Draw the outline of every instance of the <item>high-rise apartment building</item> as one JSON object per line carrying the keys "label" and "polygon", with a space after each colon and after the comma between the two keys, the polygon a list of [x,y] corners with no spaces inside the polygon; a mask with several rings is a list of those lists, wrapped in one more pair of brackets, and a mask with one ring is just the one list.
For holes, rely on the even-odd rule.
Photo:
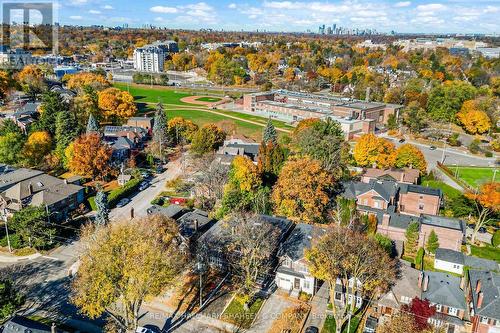
{"label": "high-rise apartment building", "polygon": [[135,49],[133,57],[134,59],[134,67],[137,71],[144,72],[151,72],[158,73],[163,72],[164,68],[164,64],[169,54],[173,53],[178,52],[178,44],[174,41],[159,41],[152,44],[146,45],[140,48]]}

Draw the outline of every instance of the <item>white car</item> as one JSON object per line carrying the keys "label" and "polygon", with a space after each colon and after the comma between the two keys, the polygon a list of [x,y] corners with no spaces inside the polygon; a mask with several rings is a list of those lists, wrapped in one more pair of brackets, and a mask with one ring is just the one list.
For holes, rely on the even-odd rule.
{"label": "white car", "polygon": [[146,189],[149,185],[149,183],[145,181],[140,184],[138,189],[140,190],[138,191],[142,191]]}

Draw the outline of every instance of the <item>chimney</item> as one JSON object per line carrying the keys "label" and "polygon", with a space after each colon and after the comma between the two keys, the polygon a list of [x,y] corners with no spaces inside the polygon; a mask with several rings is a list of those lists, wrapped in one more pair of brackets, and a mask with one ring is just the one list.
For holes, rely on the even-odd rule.
{"label": "chimney", "polygon": [[198,232],[199,223],[197,219],[195,219],[194,222],[194,231],[197,232]]}
{"label": "chimney", "polygon": [[460,289],[463,290],[464,290],[465,286],[465,283],[466,281],[464,276],[462,276],[460,282]]}
{"label": "chimney", "polygon": [[31,182],[30,182],[28,186],[29,194],[32,195],[33,193],[33,186]]}
{"label": "chimney", "polygon": [[389,226],[390,216],[389,214],[384,214],[382,218],[382,226],[388,227]]}
{"label": "chimney", "polygon": [[481,281],[482,280],[478,279],[476,284],[476,288],[475,290],[476,294],[480,293],[481,289]]}
{"label": "chimney", "polygon": [[422,291],[423,290],[425,293],[428,289],[429,279],[429,277],[427,274],[424,278]]}
{"label": "chimney", "polygon": [[370,102],[370,87],[367,87],[366,89],[366,93],[365,100],[366,102]]}
{"label": "chimney", "polygon": [[400,182],[404,182],[404,178],[405,172],[406,171],[401,172],[400,181]]}
{"label": "chimney", "polygon": [[54,323],[52,323],[51,328],[51,333],[56,333],[57,332],[56,328],[56,324]]}
{"label": "chimney", "polygon": [[422,282],[424,277],[424,273],[422,272],[420,272],[418,280],[418,288],[421,289],[422,287]]}
{"label": "chimney", "polygon": [[482,306],[483,298],[483,292],[481,292],[483,291],[479,292],[477,303],[477,307],[479,310]]}

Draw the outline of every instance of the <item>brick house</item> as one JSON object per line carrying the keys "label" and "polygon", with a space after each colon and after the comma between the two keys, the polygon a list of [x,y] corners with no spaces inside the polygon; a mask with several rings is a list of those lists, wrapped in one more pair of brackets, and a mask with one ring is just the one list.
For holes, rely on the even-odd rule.
{"label": "brick house", "polygon": [[468,270],[467,298],[467,302],[469,309],[470,319],[472,323],[472,332],[479,333],[496,333],[500,332],[500,274],[490,271]]}
{"label": "brick house", "polygon": [[437,215],[441,206],[442,200],[442,193],[440,189],[438,189],[411,184],[399,183],[399,205],[398,210],[403,213],[414,215],[426,214]]}
{"label": "brick house", "polygon": [[361,177],[361,181],[368,184],[371,180],[392,181],[402,183],[413,184],[417,184],[421,172],[417,169],[408,168],[398,169],[385,169],[385,170],[374,168],[367,168]]}

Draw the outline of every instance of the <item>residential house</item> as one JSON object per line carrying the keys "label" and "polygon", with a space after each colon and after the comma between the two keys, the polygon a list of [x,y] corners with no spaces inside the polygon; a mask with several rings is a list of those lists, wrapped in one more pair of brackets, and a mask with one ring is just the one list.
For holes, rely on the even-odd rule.
{"label": "residential house", "polygon": [[224,142],[223,146],[220,147],[217,153],[219,155],[228,155],[232,157],[241,156],[246,156],[255,163],[257,162],[260,144],[248,140],[238,139],[229,139]]}
{"label": "residential house", "polygon": [[145,117],[132,117],[127,120],[126,126],[131,127],[137,127],[145,129],[148,133],[150,135],[151,135],[151,131],[153,127],[154,119],[155,118],[143,116]]}
{"label": "residential house", "polygon": [[[339,306],[343,306],[346,302],[346,296],[348,297],[347,304],[352,305],[354,301],[355,308],[362,308],[363,302],[362,283],[358,280],[351,278],[348,282],[346,287],[350,290],[345,290],[345,289],[341,282],[340,278],[337,278],[335,289],[334,302],[338,304]],[[354,283],[356,283],[356,290],[354,293]]]}
{"label": "residential house", "polygon": [[159,214],[163,215],[169,218],[176,219],[182,216],[186,211],[182,206],[174,204],[171,204],[166,207],[155,205],[154,205],[147,209],[147,213],[148,215]]}
{"label": "residential house", "polygon": [[109,143],[111,148],[112,148],[112,160],[116,162],[119,162],[124,161],[130,157],[131,156],[131,152],[136,146],[134,142],[126,137],[119,137]]}
{"label": "residential house", "polygon": [[28,102],[21,108],[15,112],[6,116],[6,119],[11,119],[21,130],[25,134],[27,134],[31,125],[38,119],[39,113],[39,107],[41,103],[37,102]]}
{"label": "residential house", "polygon": [[132,140],[136,143],[144,142],[148,136],[148,131],[142,127],[132,126],[105,126],[103,130],[104,139],[107,141],[113,138],[124,137],[129,138],[127,139]]}
{"label": "residential house", "polygon": [[20,316],[14,316],[14,317],[5,322],[1,327],[0,332],[5,333],[55,333],[57,332],[56,328],[54,324],[50,327],[46,325],[36,321]]}
{"label": "residential house", "polygon": [[402,183],[413,184],[417,184],[421,172],[417,169],[408,168],[398,169],[387,169],[367,168],[364,172],[361,177],[361,181],[368,184],[372,180],[390,181]]}
{"label": "residential house", "polygon": [[413,268],[404,261],[400,261],[400,273],[397,280],[390,290],[379,298],[375,307],[374,306],[374,311],[377,316],[391,316],[398,312],[401,306],[410,304],[411,300],[417,297],[421,297],[421,290],[418,285],[420,271]]}
{"label": "residential house", "polygon": [[344,184],[344,191],[342,195],[346,198],[356,200],[357,204],[362,211],[365,207],[386,210],[391,206],[395,206],[398,193],[398,188],[397,183],[386,181],[371,180],[367,183],[361,182],[349,182]]}
{"label": "residential house", "polygon": [[435,215],[439,215],[439,210],[442,204],[442,200],[443,196],[441,190],[433,188],[410,184],[400,183],[399,186],[400,189],[399,194],[399,205],[398,210],[402,213],[414,215],[426,214]]}
{"label": "residential house", "polygon": [[500,272],[500,265],[495,261],[466,255],[460,252],[448,249],[438,248],[435,253],[434,266],[437,269],[444,271],[451,272],[456,274],[463,275],[464,273],[464,267],[468,267],[468,269],[493,271]]}
{"label": "residential house", "polygon": [[[198,239],[198,244],[199,248],[206,256],[208,262],[211,266],[221,270],[229,270],[229,258],[240,255],[232,249],[231,245],[235,236],[234,233],[233,219],[228,221],[219,221]],[[258,215],[254,222],[255,228],[258,228],[265,223],[271,226],[272,233],[269,236],[272,242],[272,248],[268,259],[270,266],[276,265],[276,255],[284,240],[285,240],[293,226],[293,222],[287,219],[283,218],[265,215]]]}
{"label": "residential house", "polygon": [[422,289],[421,299],[427,299],[436,309],[436,313],[433,317],[429,318],[429,322],[435,326],[445,327],[447,333],[456,333],[464,331],[464,318],[467,312],[467,308],[464,291],[465,283],[461,278],[445,273],[440,272],[422,271],[419,280],[419,285]]}
{"label": "residential house", "polygon": [[16,184],[24,180],[32,178],[37,176],[43,174],[43,172],[38,170],[22,168],[16,169],[10,166],[2,165],[2,170],[4,171],[0,175],[0,192],[4,191]]}
{"label": "residential house", "polygon": [[[72,211],[78,208],[78,205],[84,202],[84,188],[78,185],[72,184],[67,181],[43,173],[31,172],[25,172],[26,169],[19,169],[11,173],[4,175],[11,178],[10,184],[7,188],[3,185],[4,190],[0,194],[0,208],[8,215],[21,210],[27,206],[43,206],[51,214],[51,218],[57,220],[65,218]],[[11,180],[16,178],[16,182]]]}
{"label": "residential house", "polygon": [[495,272],[482,270],[468,270],[467,301],[472,324],[472,332],[477,333],[496,333],[500,332],[500,274]]}
{"label": "residential house", "polygon": [[208,212],[199,209],[195,209],[192,211],[187,212],[179,217],[176,221],[179,226],[180,232],[182,236],[188,240],[199,237],[202,233],[206,231],[216,222],[214,219],[210,218]]}
{"label": "residential house", "polygon": [[301,291],[314,296],[317,289],[317,281],[310,273],[304,256],[305,250],[310,248],[313,240],[318,238],[325,233],[324,229],[309,224],[299,223],[295,227],[288,238],[283,245],[280,255],[280,266],[277,268],[275,280],[277,287],[291,292],[297,294]]}

